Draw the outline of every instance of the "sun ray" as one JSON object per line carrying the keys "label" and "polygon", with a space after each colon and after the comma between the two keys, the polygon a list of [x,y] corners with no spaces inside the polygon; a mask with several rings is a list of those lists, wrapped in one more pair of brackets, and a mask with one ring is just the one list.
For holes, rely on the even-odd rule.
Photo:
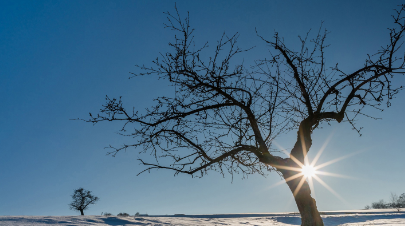
{"label": "sun ray", "polygon": [[313,178],[311,177],[308,178],[309,181],[308,182],[313,195],[313,198],[316,199],[315,191],[313,182]]}
{"label": "sun ray", "polygon": [[344,199],[335,191],[329,186],[321,179],[318,176],[314,175],[314,178],[321,184],[326,188],[333,194],[343,202],[347,205],[350,206],[350,204]]}
{"label": "sun ray", "polygon": [[311,164],[312,166],[316,166],[315,165],[319,159],[321,155],[326,148],[326,147],[328,144],[333,135],[333,131],[328,137],[324,143],[321,148],[316,155]]}
{"label": "sun ray", "polygon": [[286,204],[284,208],[285,209],[289,209],[290,206],[294,199],[294,196],[291,196],[288,201],[287,203],[286,201]]}
{"label": "sun ray", "polygon": [[316,171],[317,170],[320,169],[324,167],[337,162],[347,158],[356,154],[358,154],[362,152],[364,152],[364,150],[360,150],[362,151],[359,151],[352,153],[349,154],[332,160],[314,167]]}
{"label": "sun ray", "polygon": [[303,175],[301,174],[303,173],[298,173],[300,174],[297,174],[287,178],[287,179],[282,180],[271,186],[268,188],[272,188],[282,184],[286,184],[285,183],[297,178]]}
{"label": "sun ray", "polygon": [[291,155],[290,154],[290,158],[297,164],[301,167],[305,166],[303,165],[305,164],[303,164],[293,156]]}
{"label": "sun ray", "polygon": [[302,149],[304,158],[304,164],[307,165],[308,165],[308,158],[306,157],[307,155],[306,143],[305,142],[303,132],[304,131],[300,130],[300,134],[301,144]]}
{"label": "sun ray", "polygon": [[274,141],[273,143],[284,153],[289,157],[298,165],[301,167],[305,166],[297,159],[289,153],[280,145],[276,142]]}
{"label": "sun ray", "polygon": [[358,179],[356,178],[344,175],[331,173],[322,171],[318,171],[317,169],[316,174],[320,175],[324,175],[343,178],[354,179]]}
{"label": "sun ray", "polygon": [[294,196],[295,197],[300,190],[302,186],[305,181],[306,178],[304,177],[302,177],[300,181],[293,194]]}
{"label": "sun ray", "polygon": [[302,168],[294,167],[286,166],[276,165],[272,165],[275,167],[279,169],[285,169],[287,170],[301,172],[302,170]]}
{"label": "sun ray", "polygon": [[309,165],[309,161],[307,155],[304,159],[304,166],[308,166]]}
{"label": "sun ray", "polygon": [[285,182],[288,182],[304,175],[302,173],[298,173],[300,174],[297,174],[287,178],[286,180],[285,178]]}

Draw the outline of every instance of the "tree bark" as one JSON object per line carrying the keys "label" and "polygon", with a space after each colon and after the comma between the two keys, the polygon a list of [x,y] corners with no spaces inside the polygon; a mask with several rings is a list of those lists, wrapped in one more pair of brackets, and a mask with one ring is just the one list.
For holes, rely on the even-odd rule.
{"label": "tree bark", "polygon": [[84,213],[82,209],[80,209],[81,215],[84,215]]}
{"label": "tree bark", "polygon": [[[312,197],[310,188],[306,180],[301,181],[302,177],[297,178],[290,181],[286,182],[294,196],[295,201],[299,210],[301,217],[301,222],[302,220],[301,226],[324,226],[323,221],[317,209],[316,202]],[[299,173],[294,171],[286,170],[281,170],[281,171],[285,180]],[[302,184],[298,191],[297,189],[300,185],[300,181]]]}

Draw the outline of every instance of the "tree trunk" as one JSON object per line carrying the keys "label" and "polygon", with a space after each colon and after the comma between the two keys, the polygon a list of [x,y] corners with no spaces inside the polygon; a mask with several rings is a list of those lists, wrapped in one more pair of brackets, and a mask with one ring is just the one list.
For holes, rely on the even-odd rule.
{"label": "tree trunk", "polygon": [[81,215],[84,215],[84,213],[82,209],[80,209]]}
{"label": "tree trunk", "polygon": [[[300,173],[296,171],[282,169],[278,170],[283,174],[283,176],[286,182],[294,196],[295,201],[301,215],[302,226],[324,226],[323,222],[317,209],[316,202],[312,197],[310,188],[305,178],[302,176],[289,181],[287,179]],[[300,124],[299,129],[297,135],[297,140],[291,152],[291,157],[285,162],[286,166],[297,168],[301,168],[296,161],[298,161],[304,164],[304,160],[309,150],[312,145],[311,132],[311,128],[315,123],[310,117],[303,120]],[[294,156],[295,160],[292,159]]]}
{"label": "tree trunk", "polygon": [[[297,192],[296,190],[300,183],[302,177],[297,177],[299,178],[286,182],[293,194],[298,208],[301,216],[301,222],[302,220],[301,226],[324,226],[323,221],[317,209],[316,202],[312,197],[310,188],[306,180],[303,181],[301,188]],[[282,171],[283,177],[286,179],[297,174],[298,172],[286,170]]]}

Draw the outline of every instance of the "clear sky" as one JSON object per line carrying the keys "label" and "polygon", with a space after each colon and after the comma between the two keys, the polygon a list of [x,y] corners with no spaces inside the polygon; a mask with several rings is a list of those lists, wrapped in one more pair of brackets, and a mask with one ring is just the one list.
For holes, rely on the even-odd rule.
{"label": "clear sky", "polygon": [[[97,113],[104,101],[105,96],[122,97],[126,104],[141,109],[151,106],[154,98],[168,92],[164,83],[158,82],[153,78],[141,78],[128,80],[129,72],[136,72],[135,64],[147,64],[168,48],[167,43],[173,39],[173,33],[162,28],[165,18],[164,11],[174,11],[174,1],[11,1],[2,0],[0,6],[0,215],[78,215],[67,207],[73,190],[80,187],[90,190],[101,199],[84,214],[114,213],[125,212],[129,213],[168,214],[180,213],[191,214],[278,212],[298,211],[286,184],[271,187],[282,179],[276,173],[270,174],[266,178],[256,175],[243,180],[239,177],[222,176],[214,172],[199,180],[186,175],[173,176],[173,172],[161,170],[136,176],[144,167],[137,162],[138,152],[132,149],[118,154],[115,158],[106,155],[106,146],[132,142],[117,134],[121,125],[110,123],[91,124],[70,119],[87,117],[89,112]],[[267,46],[255,35],[255,28],[269,40],[276,30],[292,46],[299,45],[297,35],[303,35],[310,29],[317,30],[321,24],[331,32],[327,41],[331,45],[327,50],[326,61],[331,66],[338,62],[348,73],[362,66],[367,53],[374,53],[380,46],[388,43],[388,27],[392,25],[391,15],[395,7],[404,1],[354,1],[350,0],[330,1],[177,1],[177,6],[182,16],[190,12],[191,25],[195,28],[196,41],[202,44],[206,40],[214,45],[223,33],[240,33],[239,45],[244,48],[257,47],[244,56],[245,64],[267,56]],[[333,123],[314,133],[310,158],[314,156],[328,137],[333,136],[319,161],[326,162],[360,150],[362,152],[326,167],[324,171],[353,177],[343,178],[320,176],[341,198],[335,196],[320,184],[314,184],[318,210],[360,209],[378,199],[388,200],[390,192],[405,193],[405,151],[403,147],[405,118],[405,91],[395,98],[392,106],[383,112],[373,112],[383,120],[360,119],[357,123],[364,128],[362,138],[348,125]],[[284,147],[290,149],[294,145],[295,131],[276,141]]]}

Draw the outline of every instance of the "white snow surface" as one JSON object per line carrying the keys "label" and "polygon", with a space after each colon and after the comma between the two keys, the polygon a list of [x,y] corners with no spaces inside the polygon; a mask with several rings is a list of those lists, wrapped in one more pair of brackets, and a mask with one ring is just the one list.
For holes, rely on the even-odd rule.
{"label": "white snow surface", "polygon": [[[259,226],[283,226],[300,225],[301,221],[299,215],[295,213],[282,213],[268,214],[265,213],[261,214],[226,214],[204,215],[185,215],[179,216],[169,215],[134,217],[120,217],[112,216],[108,217],[102,216],[0,216],[0,226],[51,226],[55,225],[67,226],[82,225],[86,226],[89,225],[101,226],[112,225],[116,226],[120,225],[124,226],[137,225],[162,226],[195,226],[228,225]],[[386,211],[345,211],[321,212],[325,226],[332,226],[339,225],[348,226],[383,225],[397,226],[405,224],[405,212]]]}

